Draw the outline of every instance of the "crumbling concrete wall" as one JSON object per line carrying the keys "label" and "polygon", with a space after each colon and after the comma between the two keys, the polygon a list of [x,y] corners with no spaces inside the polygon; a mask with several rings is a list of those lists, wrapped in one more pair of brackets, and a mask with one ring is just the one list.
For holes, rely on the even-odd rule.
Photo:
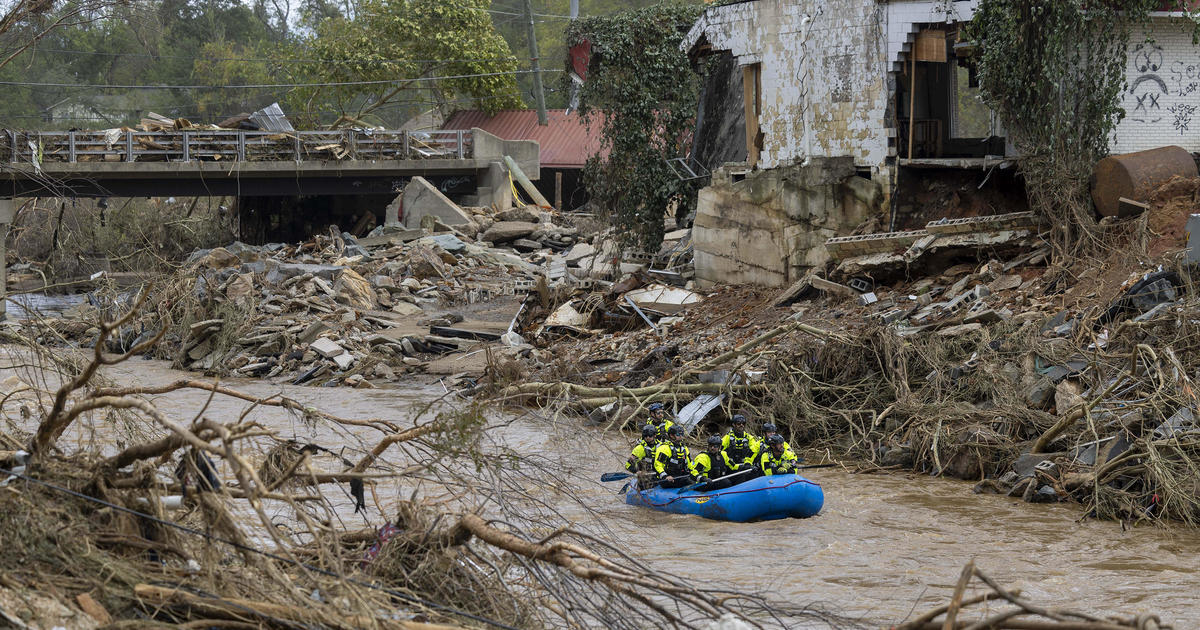
{"label": "crumbling concrete wall", "polygon": [[858,166],[879,167],[888,153],[888,134],[884,121],[887,108],[885,6],[872,0],[785,0],[741,3],[707,9],[694,26],[683,44],[688,49],[705,42],[715,50],[730,51],[742,67],[759,63],[762,101],[758,120],[763,136],[758,166],[765,169],[788,165],[809,157],[850,156]]}
{"label": "crumbling concrete wall", "polygon": [[857,175],[853,158],[814,159],[808,166],[797,165],[747,173],[744,179],[734,180],[744,169],[725,167],[714,172],[711,185],[700,191],[696,218],[693,227],[694,262],[697,281],[702,287],[717,283],[746,283],[765,286],[787,286],[813,267],[824,265],[829,258],[823,244],[828,238],[843,234],[879,212],[882,193],[877,185]]}

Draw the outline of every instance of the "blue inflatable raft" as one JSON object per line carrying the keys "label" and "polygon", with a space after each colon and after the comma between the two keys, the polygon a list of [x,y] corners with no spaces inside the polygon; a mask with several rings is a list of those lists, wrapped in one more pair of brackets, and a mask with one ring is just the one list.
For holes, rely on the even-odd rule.
{"label": "blue inflatable raft", "polygon": [[640,491],[628,491],[625,498],[626,504],[643,506],[662,511],[683,514],[693,514],[711,519],[740,522],[781,519],[790,517],[804,518],[816,515],[823,506],[823,492],[820,485],[795,474],[759,477],[724,489],[706,492],[696,490],[652,488]]}

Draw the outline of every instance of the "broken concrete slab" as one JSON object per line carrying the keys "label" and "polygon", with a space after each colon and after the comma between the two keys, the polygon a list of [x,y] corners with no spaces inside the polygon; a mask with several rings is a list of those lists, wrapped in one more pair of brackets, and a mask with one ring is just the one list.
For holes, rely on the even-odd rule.
{"label": "broken concrete slab", "polygon": [[596,251],[592,245],[585,243],[576,243],[564,256],[565,261],[569,264],[577,263],[590,256],[594,255]]}
{"label": "broken concrete slab", "polygon": [[809,280],[813,288],[820,290],[827,293],[832,293],[849,297],[857,297],[859,294],[849,287],[841,284],[824,279],[814,275]]}
{"label": "broken concrete slab", "polygon": [[1024,281],[1021,275],[1011,274],[1009,275],[1002,275],[997,278],[988,284],[987,288],[994,293],[1018,288]]}
{"label": "broken concrete slab", "polygon": [[349,369],[353,364],[355,360],[354,356],[348,352],[344,352],[332,358],[339,369],[344,370]]}
{"label": "broken concrete slab", "polygon": [[420,226],[422,219],[426,216],[432,216],[443,223],[450,226],[471,222],[471,217],[424,178],[416,175],[405,188],[402,201],[403,221],[405,227],[412,229]]}
{"label": "broken concrete slab", "polygon": [[531,234],[538,229],[537,224],[528,222],[514,222],[498,221],[491,226],[479,236],[480,240],[495,243],[504,243],[527,236]]}
{"label": "broken concrete slab", "polygon": [[789,305],[801,299],[812,290],[811,275],[806,275],[779,294],[773,302],[773,307],[780,307]]}
{"label": "broken concrete slab", "polygon": [[435,245],[448,252],[454,254],[458,254],[462,252],[466,249],[466,244],[460,239],[452,234],[440,234],[433,236],[425,237],[418,240],[418,244],[427,245]]}
{"label": "broken concrete slab", "polygon": [[309,348],[325,358],[332,358],[340,355],[346,352],[341,345],[329,338],[324,337],[318,339],[310,344]]}
{"label": "broken concrete slab", "polygon": [[275,260],[268,260],[265,280],[268,284],[277,285],[291,278],[307,274],[329,281],[334,281],[339,274],[347,269],[345,266],[297,263],[281,263]]}

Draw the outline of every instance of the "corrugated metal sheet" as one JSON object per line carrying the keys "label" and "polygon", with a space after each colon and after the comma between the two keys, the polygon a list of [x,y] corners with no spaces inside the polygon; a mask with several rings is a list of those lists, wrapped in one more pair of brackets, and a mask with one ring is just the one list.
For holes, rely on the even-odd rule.
{"label": "corrugated metal sheet", "polygon": [[249,120],[258,125],[260,129],[273,132],[282,133],[290,133],[295,131],[284,113],[277,102],[255,112],[249,116]]}
{"label": "corrugated metal sheet", "polygon": [[599,120],[593,120],[593,128],[590,132],[576,111],[568,117],[565,110],[548,110],[548,126],[539,126],[536,110],[504,110],[490,117],[480,110],[462,110],[455,112],[443,126],[444,130],[465,130],[477,127],[506,140],[534,140],[540,143],[540,160],[542,168],[582,168],[588,157],[599,150]]}

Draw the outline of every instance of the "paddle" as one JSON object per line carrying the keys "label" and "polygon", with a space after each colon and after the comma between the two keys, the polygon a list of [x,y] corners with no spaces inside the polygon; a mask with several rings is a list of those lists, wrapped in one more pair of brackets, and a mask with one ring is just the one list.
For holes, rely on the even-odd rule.
{"label": "paddle", "polygon": [[[750,468],[720,477],[716,479],[698,483],[684,488],[680,492],[694,489],[700,486],[715,483],[715,482],[735,477],[757,469],[755,468]],[[833,463],[827,463],[823,464],[815,464],[795,467],[797,471],[806,469],[825,468],[837,466],[839,464]]]}
{"label": "paddle", "polygon": [[609,473],[603,473],[600,478],[601,482],[608,482],[621,480],[636,476],[635,474],[626,472],[611,472]]}
{"label": "paddle", "polygon": [[755,468],[748,468],[743,470],[710,480],[693,484],[682,489],[681,492],[691,490],[700,486],[710,484],[719,481],[736,477],[755,470]]}

